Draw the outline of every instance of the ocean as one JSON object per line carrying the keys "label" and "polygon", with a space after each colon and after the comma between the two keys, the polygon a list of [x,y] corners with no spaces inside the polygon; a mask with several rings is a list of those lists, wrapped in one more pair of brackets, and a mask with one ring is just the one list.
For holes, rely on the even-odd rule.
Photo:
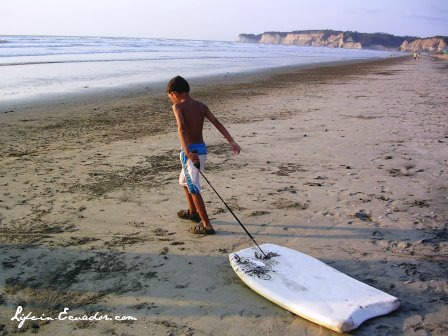
{"label": "ocean", "polygon": [[94,89],[127,88],[166,82],[175,75],[181,75],[188,79],[212,75],[231,74],[249,72],[271,68],[346,60],[389,57],[390,53],[380,51],[256,44],[246,44],[234,42],[140,38],[87,37],[39,36],[0,36],[0,102],[12,102],[21,100],[55,96],[68,93],[80,94]]}

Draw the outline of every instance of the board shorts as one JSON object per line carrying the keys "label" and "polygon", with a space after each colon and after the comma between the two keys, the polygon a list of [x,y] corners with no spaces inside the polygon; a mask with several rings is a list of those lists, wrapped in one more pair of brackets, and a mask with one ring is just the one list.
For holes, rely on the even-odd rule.
{"label": "board shorts", "polygon": [[[179,178],[179,184],[183,186],[188,188],[190,194],[200,194],[201,190],[200,179],[200,174],[199,170],[195,167],[193,162],[187,157],[185,153],[182,148],[180,154],[180,158],[182,165],[182,169]],[[204,172],[205,165],[206,161],[207,151],[205,143],[200,143],[196,144],[191,144],[187,146],[190,152],[196,151],[199,157],[200,167],[201,172]]]}

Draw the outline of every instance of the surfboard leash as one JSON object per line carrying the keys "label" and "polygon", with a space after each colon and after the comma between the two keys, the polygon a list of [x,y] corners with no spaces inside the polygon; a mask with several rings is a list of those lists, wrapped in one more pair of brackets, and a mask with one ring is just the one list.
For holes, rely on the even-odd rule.
{"label": "surfboard leash", "polygon": [[243,229],[245,232],[249,237],[255,244],[261,252],[265,259],[269,259],[269,258],[260,247],[253,237],[246,228],[241,222],[232,210],[223,199],[209,181],[206,177],[196,165],[196,167],[201,175],[206,181],[220,199],[234,217],[239,224]]}

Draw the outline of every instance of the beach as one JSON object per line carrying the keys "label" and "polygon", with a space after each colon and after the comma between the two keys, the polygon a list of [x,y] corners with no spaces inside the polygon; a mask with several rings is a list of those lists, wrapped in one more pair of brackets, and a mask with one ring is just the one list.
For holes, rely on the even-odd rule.
{"label": "beach", "polygon": [[[227,254],[254,245],[211,189],[204,183],[203,196],[217,234],[213,236],[196,236],[186,231],[193,225],[177,218],[177,211],[186,207],[183,193],[177,182],[180,166],[176,124],[166,95],[160,90],[147,89],[140,92],[93,96],[83,100],[41,102],[35,106],[0,110],[1,143],[0,196],[1,269],[0,276],[0,336],[13,334],[98,335],[332,335],[338,334],[290,313],[252,291],[233,273]],[[191,96],[206,103],[243,148],[240,156],[234,156],[225,140],[208,122],[204,134],[209,152],[205,175],[259,243],[279,244],[309,254],[354,278],[399,298],[402,304],[396,312],[364,322],[352,335],[447,335],[447,301],[448,137],[447,117],[448,67],[446,61],[425,57],[416,63],[410,56],[305,68],[293,67],[241,76],[227,76],[193,80]],[[10,321],[20,305],[25,315],[53,317],[53,320],[28,321],[19,329],[17,320]],[[72,315],[103,316],[99,321],[71,321],[57,318],[66,307]],[[122,322],[114,317],[132,317]]]}

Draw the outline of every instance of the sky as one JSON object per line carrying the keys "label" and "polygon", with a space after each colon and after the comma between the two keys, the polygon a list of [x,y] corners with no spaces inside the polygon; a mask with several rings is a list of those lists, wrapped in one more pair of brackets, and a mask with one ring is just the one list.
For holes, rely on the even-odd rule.
{"label": "sky", "polygon": [[368,33],[381,32],[404,36],[428,37],[438,35],[448,36],[448,0],[254,0],[90,0],[0,0],[0,35],[43,35],[139,37],[208,40],[235,41],[240,33],[250,33],[257,34],[269,31],[288,31],[314,29],[348,30]]}

